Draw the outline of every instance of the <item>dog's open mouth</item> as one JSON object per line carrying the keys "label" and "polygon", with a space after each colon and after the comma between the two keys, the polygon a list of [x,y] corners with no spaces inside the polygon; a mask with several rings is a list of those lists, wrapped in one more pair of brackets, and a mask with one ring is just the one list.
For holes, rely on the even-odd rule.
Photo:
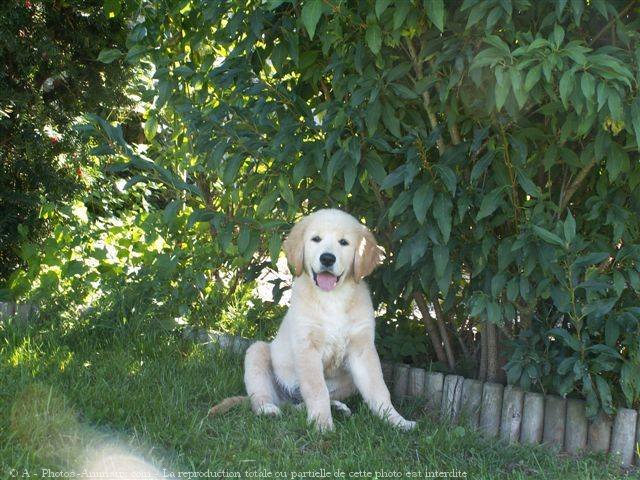
{"label": "dog's open mouth", "polygon": [[316,284],[320,289],[327,292],[333,290],[341,278],[341,274],[337,276],[329,272],[325,271],[319,273],[313,272],[313,277]]}

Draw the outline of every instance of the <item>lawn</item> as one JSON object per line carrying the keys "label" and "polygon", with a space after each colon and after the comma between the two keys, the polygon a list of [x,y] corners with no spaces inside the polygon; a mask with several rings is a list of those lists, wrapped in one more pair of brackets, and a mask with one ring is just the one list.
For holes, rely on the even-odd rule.
{"label": "lawn", "polygon": [[623,472],[596,455],[579,460],[553,455],[540,448],[526,448],[506,445],[460,427],[445,424],[428,417],[416,404],[400,404],[400,410],[409,417],[420,421],[417,429],[409,433],[397,431],[373,416],[357,397],[348,402],[355,414],[347,418],[335,413],[336,431],[322,435],[307,426],[304,412],[288,408],[282,418],[256,418],[245,404],[220,417],[207,418],[208,407],[222,398],[243,393],[241,357],[225,352],[214,352],[205,346],[193,344],[178,333],[146,327],[124,327],[113,330],[98,330],[83,326],[67,330],[35,328],[26,331],[0,323],[0,478],[58,478],[119,456],[117,462],[143,462],[169,478],[237,476],[259,478],[425,478],[446,471],[456,478],[500,478],[595,479],[623,477]]}

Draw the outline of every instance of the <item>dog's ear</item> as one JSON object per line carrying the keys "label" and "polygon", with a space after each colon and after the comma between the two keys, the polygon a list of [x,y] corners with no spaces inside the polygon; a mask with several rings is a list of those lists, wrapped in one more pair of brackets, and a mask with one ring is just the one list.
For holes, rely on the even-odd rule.
{"label": "dog's ear", "polygon": [[302,275],[304,267],[304,236],[308,222],[308,217],[304,217],[294,225],[289,234],[284,241],[283,246],[289,265],[294,268],[292,272],[294,276],[298,276]]}
{"label": "dog's ear", "polygon": [[354,261],[354,277],[356,282],[358,282],[363,278],[371,274],[376,267],[382,262],[382,254],[374,236],[366,227],[362,227],[362,235],[356,246]]}

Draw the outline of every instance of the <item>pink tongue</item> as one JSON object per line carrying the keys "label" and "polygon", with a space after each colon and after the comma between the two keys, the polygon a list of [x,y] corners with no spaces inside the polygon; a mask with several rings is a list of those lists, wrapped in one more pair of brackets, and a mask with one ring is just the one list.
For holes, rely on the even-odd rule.
{"label": "pink tongue", "polygon": [[316,280],[317,284],[322,290],[326,291],[330,291],[336,286],[337,282],[337,277],[327,272],[323,272],[316,275]]}

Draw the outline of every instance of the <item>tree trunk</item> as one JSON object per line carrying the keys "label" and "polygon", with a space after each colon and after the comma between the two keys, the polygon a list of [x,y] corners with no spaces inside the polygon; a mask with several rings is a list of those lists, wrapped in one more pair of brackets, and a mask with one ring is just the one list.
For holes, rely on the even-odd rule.
{"label": "tree trunk", "polygon": [[492,382],[498,381],[499,360],[498,357],[497,329],[495,324],[487,322],[485,328],[487,335],[487,381]]}
{"label": "tree trunk", "polygon": [[422,315],[428,334],[437,357],[438,361],[444,364],[448,364],[446,355],[441,342],[440,336],[434,320],[429,313],[427,305],[423,295],[417,291],[413,296]]}
{"label": "tree trunk", "polygon": [[433,305],[440,334],[444,347],[446,355],[449,368],[452,372],[455,368],[455,358],[450,339],[449,335],[446,329],[446,322],[438,298],[436,297],[433,302]]}
{"label": "tree trunk", "polygon": [[487,372],[487,334],[486,329],[482,329],[484,330],[480,333],[480,358],[478,374],[478,379],[484,382],[486,380]]}

